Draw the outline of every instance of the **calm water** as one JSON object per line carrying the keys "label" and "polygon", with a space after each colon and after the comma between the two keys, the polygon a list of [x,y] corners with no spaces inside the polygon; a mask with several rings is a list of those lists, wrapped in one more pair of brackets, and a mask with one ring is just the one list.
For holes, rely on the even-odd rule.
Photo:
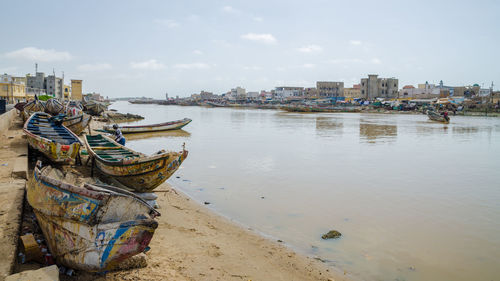
{"label": "calm water", "polygon": [[[287,244],[304,253],[322,258],[329,264],[359,280],[500,280],[500,118],[454,117],[449,125],[430,122],[422,115],[332,114],[301,114],[267,110],[140,105],[118,102],[110,106],[120,111],[141,114],[147,118],[135,124],[162,122],[187,117],[194,120],[180,132],[164,133],[144,139],[127,138],[127,146],[145,153],[153,153],[161,149],[180,150],[184,141],[190,153],[181,168],[169,182],[200,202],[210,201],[209,207],[224,215]],[[342,232],[342,239],[324,241],[320,237],[331,228]]]}

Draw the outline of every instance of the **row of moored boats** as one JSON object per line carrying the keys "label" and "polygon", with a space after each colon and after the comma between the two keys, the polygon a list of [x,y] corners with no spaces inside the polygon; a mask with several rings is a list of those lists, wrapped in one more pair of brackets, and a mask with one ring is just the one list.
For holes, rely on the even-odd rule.
{"label": "row of moored boats", "polygon": [[[51,252],[57,263],[71,268],[93,272],[101,272],[111,270],[123,261],[149,249],[149,244],[158,225],[155,218],[161,214],[144,200],[144,194],[151,192],[170,177],[187,157],[188,152],[184,147],[179,151],[162,151],[150,156],[138,152],[119,144],[107,136],[99,134],[78,136],[89,124],[91,117],[82,111],[77,104],[62,105],[56,99],[47,101],[43,106],[38,100],[17,107],[26,120],[23,129],[28,141],[30,150],[43,154],[50,164],[42,165],[42,161],[38,161],[27,186],[27,199],[33,209]],[[93,167],[97,168],[105,178],[114,180],[119,183],[112,185],[104,184],[100,181],[84,183],[80,186],[68,181],[58,173],[53,173],[53,164],[63,165],[71,163],[80,158],[80,150],[84,144]],[[186,125],[192,120],[184,119],[165,123],[146,126],[130,126],[121,128],[123,133],[142,132],[177,129]],[[69,112],[77,113],[72,115],[60,115]],[[104,131],[111,131],[105,126]]]}

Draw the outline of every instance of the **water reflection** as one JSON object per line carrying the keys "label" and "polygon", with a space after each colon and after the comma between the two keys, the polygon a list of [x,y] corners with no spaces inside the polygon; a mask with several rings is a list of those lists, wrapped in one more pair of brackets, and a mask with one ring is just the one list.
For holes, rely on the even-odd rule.
{"label": "water reflection", "polygon": [[317,118],[316,116],[316,129],[317,135],[325,137],[336,136],[341,136],[343,132],[343,121],[344,120],[335,118],[318,116]]}
{"label": "water reflection", "polygon": [[394,141],[397,136],[397,125],[393,125],[379,124],[368,123],[364,120],[361,120],[359,126],[360,140],[365,141],[369,143],[375,143],[379,141],[382,142]]}
{"label": "water reflection", "polygon": [[448,126],[444,125],[446,126],[415,126],[417,135],[422,136],[435,136],[436,134],[447,133],[448,129]]}

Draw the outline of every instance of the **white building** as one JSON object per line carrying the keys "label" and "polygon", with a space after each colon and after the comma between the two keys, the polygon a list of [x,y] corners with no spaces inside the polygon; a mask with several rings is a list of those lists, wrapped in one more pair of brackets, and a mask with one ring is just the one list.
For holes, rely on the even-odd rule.
{"label": "white building", "polygon": [[277,87],[275,88],[275,92],[276,98],[282,100],[291,97],[299,97],[303,96],[304,91],[304,87],[286,87],[282,86],[284,87]]}

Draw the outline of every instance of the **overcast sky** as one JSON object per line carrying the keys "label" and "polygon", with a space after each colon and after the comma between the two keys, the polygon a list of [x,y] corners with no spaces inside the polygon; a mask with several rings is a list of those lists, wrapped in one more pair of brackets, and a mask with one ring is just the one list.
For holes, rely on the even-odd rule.
{"label": "overcast sky", "polygon": [[347,88],[369,74],[399,78],[400,86],[443,80],[446,85],[470,85],[476,83],[488,88],[492,81],[500,85],[500,1],[320,1],[316,0],[302,1],[201,1],[7,1],[0,4],[0,72],[18,75],[34,72],[34,64],[38,61],[39,71],[61,75],[63,71],[68,85],[70,79],[83,79],[84,92],[98,92],[110,97],[131,96],[163,97],[166,91],[171,96],[186,96],[204,90],[220,94],[240,85],[250,91],[270,90],[277,86],[295,86],[314,87],[316,81],[344,81]]}

